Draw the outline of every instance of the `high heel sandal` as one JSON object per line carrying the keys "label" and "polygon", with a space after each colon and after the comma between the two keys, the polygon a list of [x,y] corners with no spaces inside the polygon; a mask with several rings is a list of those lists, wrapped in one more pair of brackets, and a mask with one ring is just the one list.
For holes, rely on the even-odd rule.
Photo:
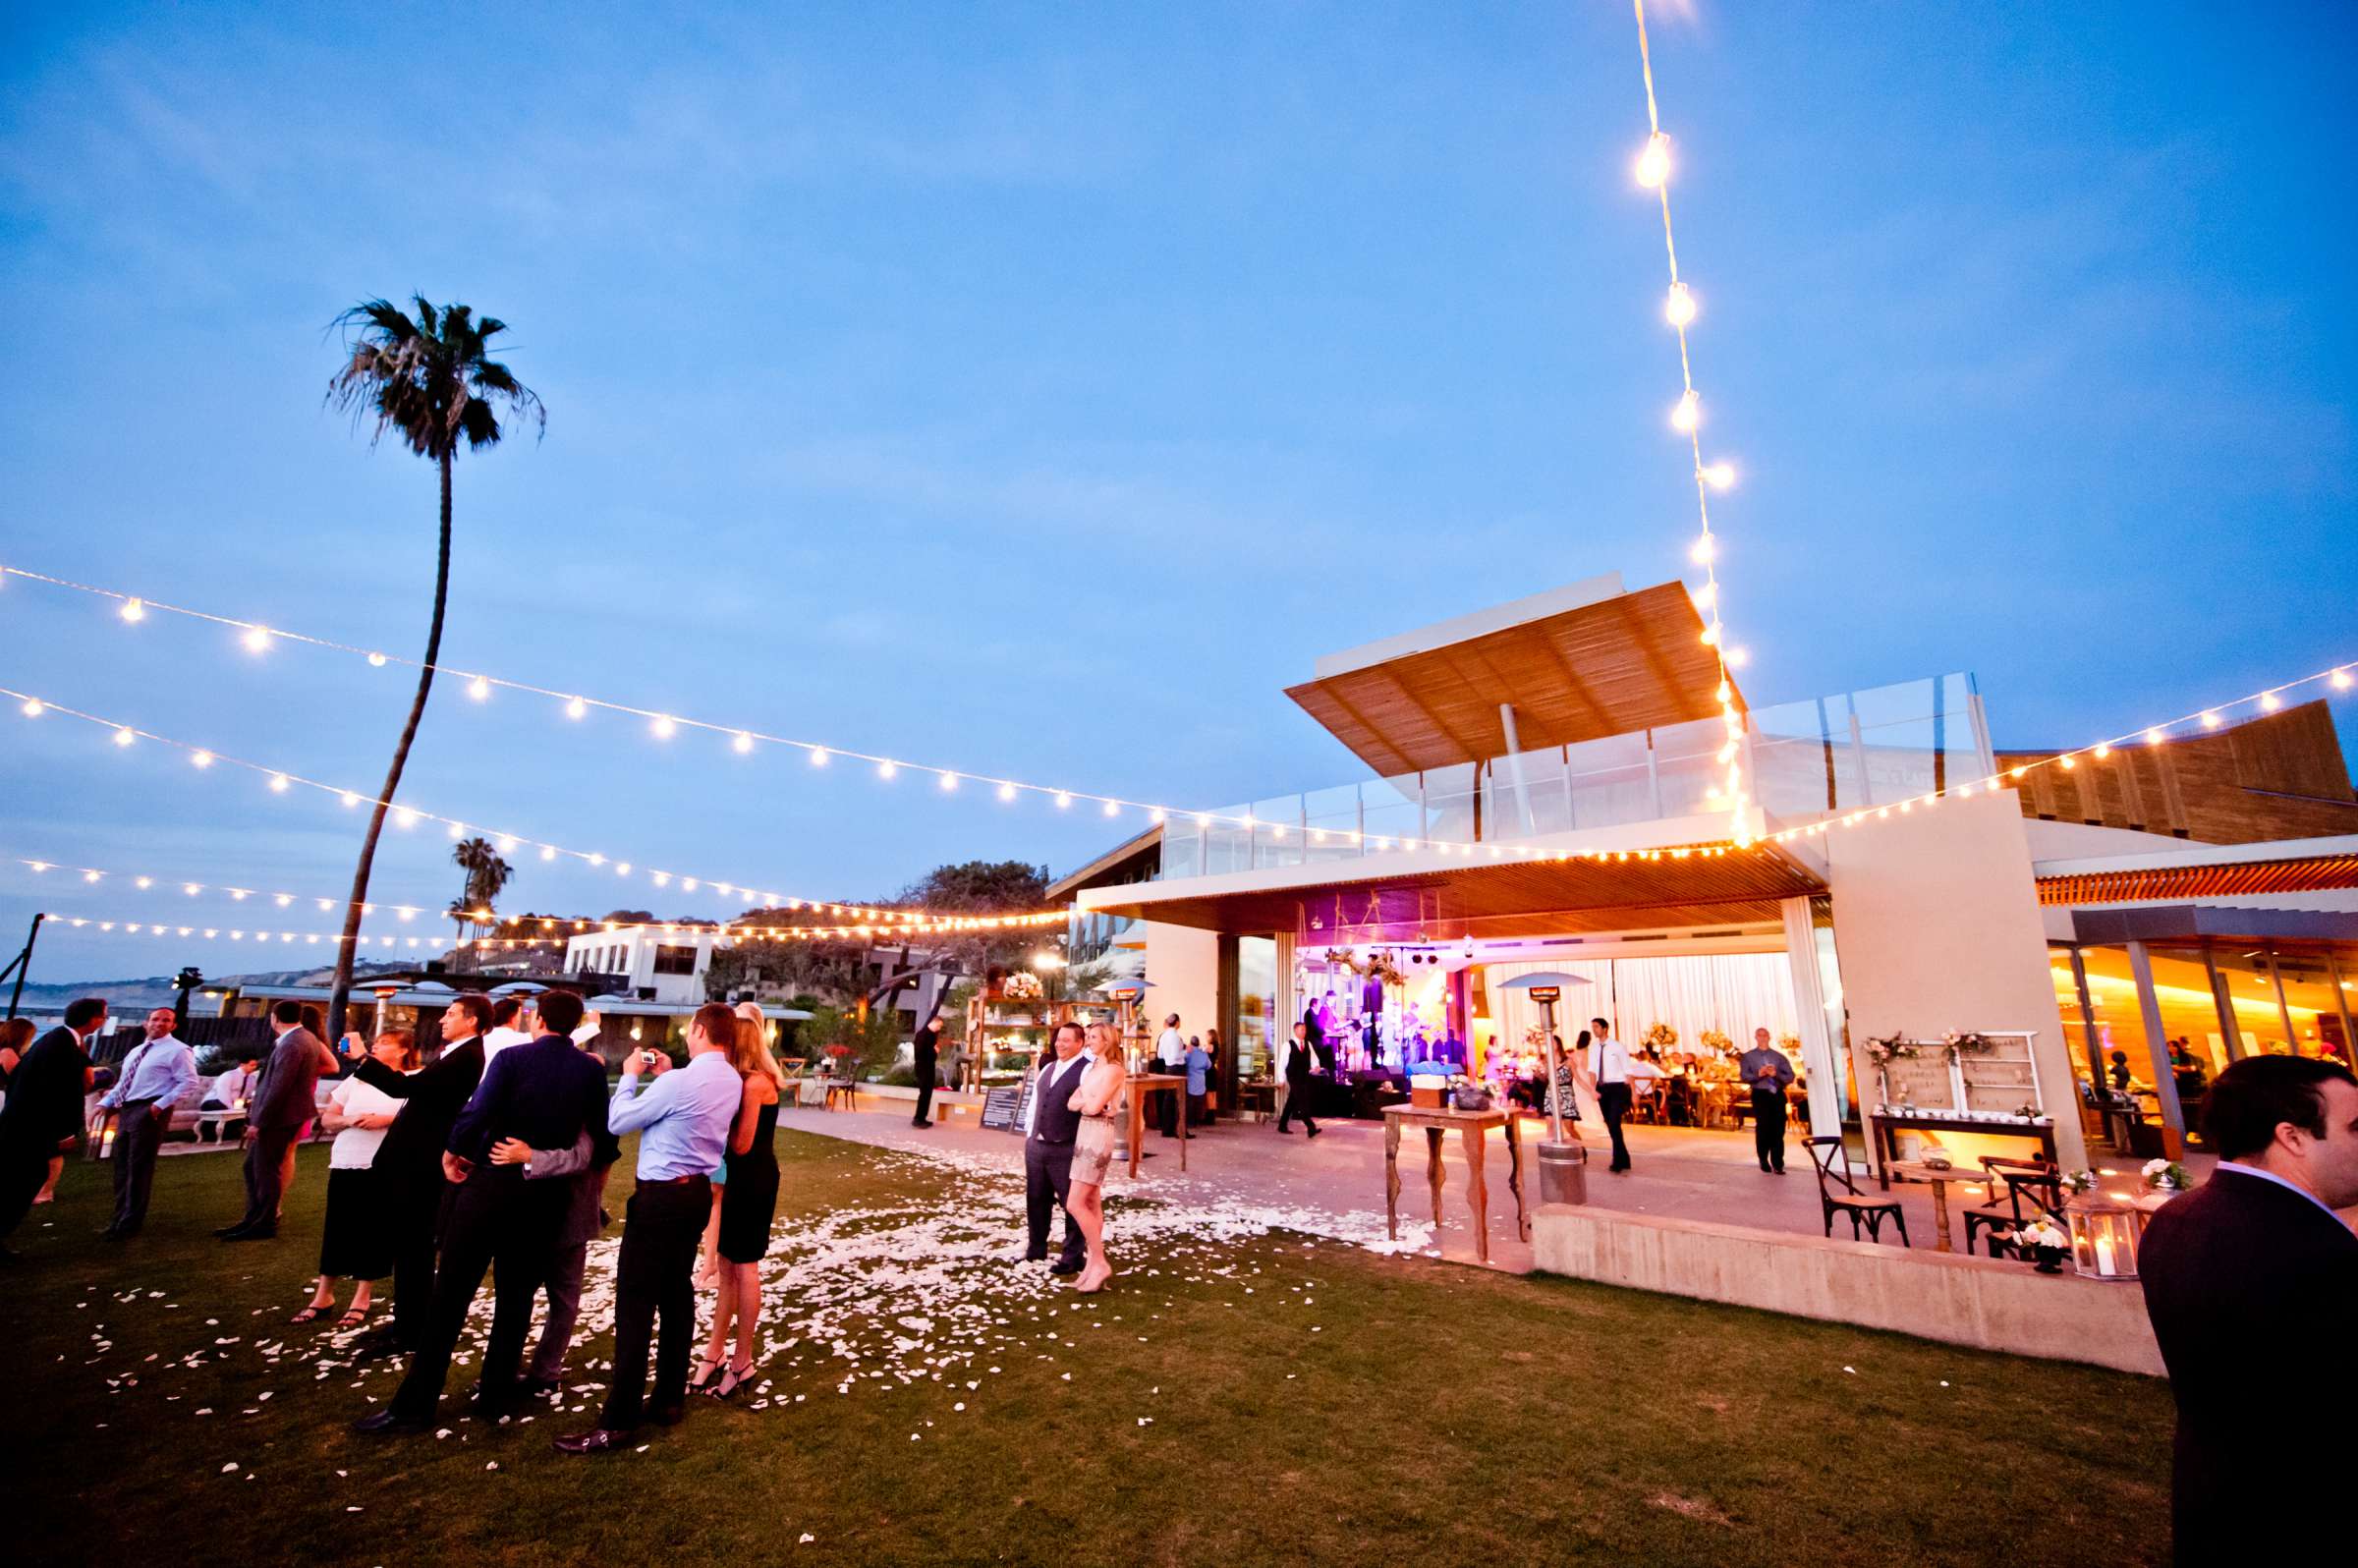
{"label": "high heel sandal", "polygon": [[718,1358],[701,1360],[697,1371],[686,1385],[690,1392],[703,1392],[723,1366],[722,1360]]}
{"label": "high heel sandal", "polygon": [[1116,1274],[1108,1263],[1101,1265],[1102,1273],[1095,1270],[1087,1271],[1075,1282],[1078,1293],[1089,1294],[1098,1293]]}
{"label": "high heel sandal", "polygon": [[709,1391],[712,1397],[723,1401],[731,1399],[737,1391],[749,1381],[754,1371],[754,1364],[749,1361],[744,1367],[730,1366],[724,1372],[718,1384]]}

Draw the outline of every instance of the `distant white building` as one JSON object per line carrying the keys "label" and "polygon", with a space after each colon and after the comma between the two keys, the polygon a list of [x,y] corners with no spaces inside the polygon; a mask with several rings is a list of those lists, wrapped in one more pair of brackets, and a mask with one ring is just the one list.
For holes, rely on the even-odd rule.
{"label": "distant white building", "polygon": [[[576,934],[567,940],[562,966],[566,975],[597,975],[617,978],[626,995],[660,1003],[700,1003],[706,999],[706,976],[715,950],[735,944],[712,927],[688,924],[652,924],[594,930]],[[889,1003],[901,1014],[902,1033],[912,1035],[951,980],[947,977],[929,973],[894,994]],[[924,962],[923,952],[877,947],[867,953],[868,986],[879,985],[907,951],[910,962]]]}
{"label": "distant white building", "polygon": [[627,995],[663,1003],[700,1003],[705,999],[704,977],[720,939],[714,928],[686,925],[638,925],[574,934],[567,942],[563,963],[565,974],[592,974],[619,978]]}

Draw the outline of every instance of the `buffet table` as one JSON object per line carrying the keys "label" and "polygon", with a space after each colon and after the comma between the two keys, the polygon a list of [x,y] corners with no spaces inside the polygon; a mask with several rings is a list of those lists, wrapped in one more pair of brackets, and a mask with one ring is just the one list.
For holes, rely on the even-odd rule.
{"label": "buffet table", "polygon": [[1408,1126],[1422,1127],[1427,1134],[1429,1182],[1435,1227],[1441,1223],[1444,1175],[1441,1153],[1444,1133],[1454,1129],[1460,1133],[1467,1164],[1468,1205],[1472,1216],[1478,1260],[1486,1263],[1489,1260],[1487,1221],[1487,1185],[1485,1173],[1487,1134],[1491,1127],[1504,1127],[1510,1159],[1508,1185],[1515,1198],[1518,1238],[1528,1242],[1531,1232],[1520,1176],[1520,1139],[1518,1119],[1512,1107],[1501,1105],[1487,1111],[1472,1112],[1401,1104],[1384,1107],[1387,1227],[1391,1239],[1397,1240],[1397,1208],[1401,1183],[1397,1167],[1402,1132]]}

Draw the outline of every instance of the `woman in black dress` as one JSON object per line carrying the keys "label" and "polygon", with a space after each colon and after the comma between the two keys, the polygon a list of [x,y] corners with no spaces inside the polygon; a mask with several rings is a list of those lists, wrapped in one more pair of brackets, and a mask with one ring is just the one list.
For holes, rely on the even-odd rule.
{"label": "woman in black dress", "polygon": [[710,1390],[717,1398],[730,1398],[752,1375],[761,1302],[759,1260],[766,1255],[780,1181],[773,1140],[784,1075],[768,1044],[768,1023],[751,1003],[743,1004],[731,1055],[745,1085],[726,1158],[727,1179],[722,1189],[717,1245],[717,1300],[699,1380],[700,1386],[721,1364],[734,1326],[735,1355]]}

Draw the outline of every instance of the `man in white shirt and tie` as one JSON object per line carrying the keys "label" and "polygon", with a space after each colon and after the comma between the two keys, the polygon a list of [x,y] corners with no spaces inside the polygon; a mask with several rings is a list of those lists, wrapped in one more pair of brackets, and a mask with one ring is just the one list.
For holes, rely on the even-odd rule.
{"label": "man in white shirt and tie", "polygon": [[[1077,1022],[1058,1025],[1054,1035],[1055,1057],[1039,1070],[1025,1116],[1025,1159],[1028,1230],[1027,1261],[1045,1260],[1049,1225],[1055,1209],[1067,1205],[1074,1144],[1081,1119],[1069,1106],[1090,1059],[1084,1049],[1085,1032]],[[1062,1250],[1050,1272],[1060,1275],[1079,1274],[1086,1260],[1080,1230],[1067,1209]]]}
{"label": "man in white shirt and tie", "polygon": [[118,1113],[111,1157],[117,1207],[111,1223],[101,1234],[106,1240],[123,1241],[141,1229],[148,1205],[153,1172],[163,1134],[168,1128],[173,1109],[197,1080],[194,1051],[176,1037],[177,1016],[171,1007],[157,1007],[148,1014],[143,1025],[144,1039],[123,1061],[116,1082],[98,1101],[101,1107]]}
{"label": "man in white shirt and tie", "polygon": [[1611,1154],[1609,1173],[1627,1173],[1632,1167],[1621,1125],[1631,1105],[1630,1059],[1625,1045],[1611,1035],[1610,1022],[1600,1017],[1592,1019],[1593,1038],[1588,1055],[1587,1074],[1610,1139]]}

